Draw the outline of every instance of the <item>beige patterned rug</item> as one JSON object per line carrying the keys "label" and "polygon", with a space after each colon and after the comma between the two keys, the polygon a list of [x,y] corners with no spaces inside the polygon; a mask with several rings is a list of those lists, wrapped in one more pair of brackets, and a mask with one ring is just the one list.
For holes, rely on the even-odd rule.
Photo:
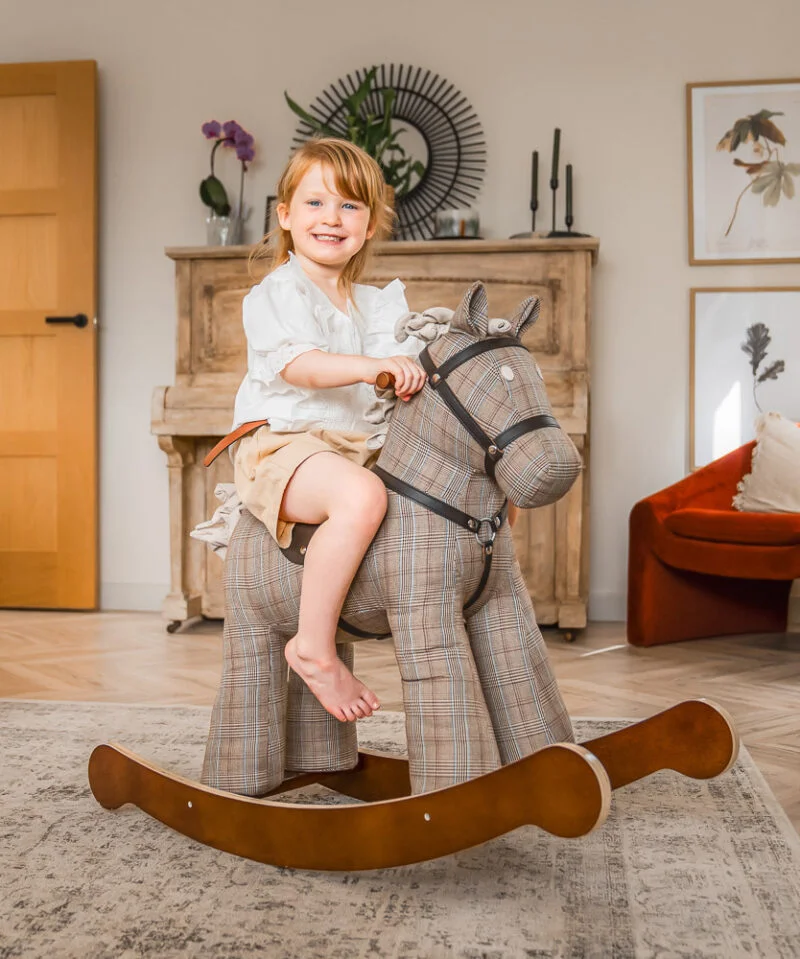
{"label": "beige patterned rug", "polygon": [[[615,792],[608,822],[587,838],[561,841],[531,827],[445,859],[396,869],[352,874],[310,873],[268,867],[210,849],[173,832],[129,805],[112,813],[97,805],[87,788],[86,765],[93,746],[113,739],[159,764],[194,778],[201,762],[209,711],[203,708],[18,702],[0,700],[0,958],[123,957],[269,957],[273,959],[396,959],[566,957],[570,959],[800,957],[800,841],[747,753],[721,778],[704,784],[665,772]],[[365,746],[401,750],[404,736],[402,714],[386,713],[359,724]],[[619,728],[620,721],[576,721],[579,741]]]}

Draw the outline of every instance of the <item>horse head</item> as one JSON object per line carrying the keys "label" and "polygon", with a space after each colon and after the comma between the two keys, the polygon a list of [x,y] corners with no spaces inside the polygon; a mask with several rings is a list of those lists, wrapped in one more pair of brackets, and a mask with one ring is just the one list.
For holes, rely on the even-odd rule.
{"label": "horse head", "polygon": [[[407,403],[398,403],[379,463],[385,468],[415,469],[441,490],[432,474],[431,459],[438,471],[449,469],[457,487],[459,476],[486,474],[517,507],[530,508],[554,502],[569,490],[583,466],[580,456],[571,440],[553,417],[540,368],[521,340],[522,333],[538,319],[539,298],[527,297],[508,318],[489,318],[485,287],[478,281],[469,288],[455,312],[438,309],[404,317],[398,339],[412,333],[429,341],[419,357],[429,376],[425,388]],[[434,325],[444,332],[435,339]]]}

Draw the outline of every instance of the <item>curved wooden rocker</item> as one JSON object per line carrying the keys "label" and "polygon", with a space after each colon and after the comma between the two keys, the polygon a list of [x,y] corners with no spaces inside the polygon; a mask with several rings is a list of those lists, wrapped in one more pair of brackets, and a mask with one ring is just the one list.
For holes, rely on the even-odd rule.
{"label": "curved wooden rocker", "polygon": [[648,719],[581,745],[555,744],[464,783],[412,796],[407,760],[382,753],[361,749],[356,768],[346,772],[305,774],[288,780],[269,796],[316,782],[365,803],[331,806],[289,804],[223,792],[162,770],[119,745],[99,745],[89,759],[89,783],[99,804],[112,810],[130,802],[176,831],[212,847],[274,866],[321,870],[361,870],[391,867],[432,859],[474,846],[524,825],[535,825],[559,837],[581,837],[603,824],[609,811],[611,791],[662,769],[672,769],[692,778],[709,779],[728,770],[738,756],[739,740],[731,719],[722,708],[707,700],[686,701]]}

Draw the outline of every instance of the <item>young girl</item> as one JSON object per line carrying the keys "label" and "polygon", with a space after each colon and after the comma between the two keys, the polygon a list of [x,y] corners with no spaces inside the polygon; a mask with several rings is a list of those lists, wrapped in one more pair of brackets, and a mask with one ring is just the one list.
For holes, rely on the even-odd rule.
{"label": "young girl", "polygon": [[343,722],[367,716],[380,707],[376,695],[354,677],[336,655],[335,636],[339,615],[351,582],[385,514],[388,499],[382,481],[367,469],[378,456],[364,444],[373,429],[363,415],[375,399],[373,385],[381,370],[394,374],[396,394],[404,401],[422,388],[426,375],[415,359],[420,345],[410,341],[398,345],[393,336],[395,320],[408,310],[401,281],[395,280],[383,289],[356,284],[365,269],[370,240],[388,233],[392,215],[384,202],[384,181],[378,163],[348,141],[329,138],[309,141],[295,152],[279,182],[277,213],[280,227],[272,272],[243,299],[243,318],[248,344],[248,370],[236,397],[234,426],[262,418],[270,423],[239,442],[235,457],[235,484],[242,502],[267,528],[281,547],[290,544],[293,523],[320,524],[306,552],[297,633],[287,644],[285,654],[289,664],[328,711]]}

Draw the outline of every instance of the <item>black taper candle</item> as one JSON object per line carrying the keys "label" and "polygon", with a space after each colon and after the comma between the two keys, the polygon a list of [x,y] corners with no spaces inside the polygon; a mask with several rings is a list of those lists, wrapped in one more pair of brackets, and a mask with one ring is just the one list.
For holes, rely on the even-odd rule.
{"label": "black taper candle", "polygon": [[553,151],[552,161],[551,180],[550,185],[552,189],[556,189],[558,185],[559,153],[560,139],[560,128],[555,128],[554,132]]}
{"label": "black taper candle", "polygon": [[531,190],[531,210],[536,211],[538,204],[538,151],[533,151],[532,156]]}
{"label": "black taper candle", "polygon": [[573,168],[571,164],[567,164],[565,169],[566,175],[566,223],[569,229],[573,221]]}

